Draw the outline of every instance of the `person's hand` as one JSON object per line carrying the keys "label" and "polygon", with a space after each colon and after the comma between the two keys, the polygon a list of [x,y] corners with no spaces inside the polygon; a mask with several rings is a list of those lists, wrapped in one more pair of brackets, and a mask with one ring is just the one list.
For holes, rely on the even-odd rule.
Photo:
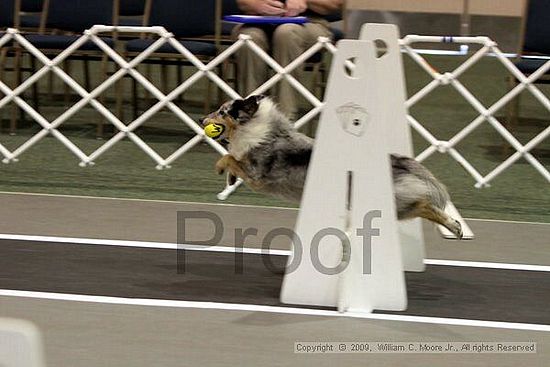
{"label": "person's hand", "polygon": [[255,12],[259,15],[264,15],[279,16],[284,14],[285,10],[284,3],[278,0],[256,0],[254,8]]}
{"label": "person's hand", "polygon": [[305,0],[288,0],[286,1],[285,16],[291,16],[289,17],[297,16],[307,10],[307,1]]}

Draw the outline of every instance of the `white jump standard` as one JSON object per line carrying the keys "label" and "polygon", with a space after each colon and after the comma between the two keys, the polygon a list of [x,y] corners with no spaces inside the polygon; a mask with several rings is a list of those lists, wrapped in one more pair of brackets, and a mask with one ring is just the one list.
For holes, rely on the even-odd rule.
{"label": "white jump standard", "polygon": [[379,57],[374,42],[369,40],[346,40],[339,42],[329,79],[327,95],[315,142],[296,227],[295,250],[290,258],[281,291],[282,303],[337,307],[342,312],[371,312],[375,309],[401,311],[408,307],[404,270],[424,271],[424,246],[420,223],[416,221],[402,226],[397,219],[390,153],[412,154],[412,148],[406,120],[405,95],[400,52],[397,40],[398,31],[394,26],[370,25],[367,31],[371,37],[387,39],[385,54]]}
{"label": "white jump standard", "polygon": [[[330,306],[339,306],[340,311],[370,312],[375,309],[405,310],[407,305],[406,291],[395,207],[393,196],[391,171],[386,141],[389,125],[377,122],[384,119],[384,102],[376,88],[381,82],[377,72],[375,48],[371,41],[340,41],[332,67],[327,93],[326,105],[319,125],[314,153],[311,161],[296,228],[296,232],[302,244],[302,258],[295,270],[286,274],[282,286],[281,301],[285,303]],[[324,272],[312,261],[311,246],[318,233],[327,228],[334,228],[347,234],[349,238],[350,251],[349,266],[338,274]],[[318,259],[323,268],[336,268],[342,259],[342,240],[334,235],[325,237],[321,243],[317,243]],[[370,250],[364,244],[364,238],[357,235],[353,229],[363,228],[363,218],[379,216],[374,222],[379,235],[369,238]],[[366,112],[359,110],[351,118],[351,125],[333,123],[341,118],[337,112],[346,106],[362,106]],[[347,72],[345,62],[351,59],[356,60],[352,76]],[[370,260],[370,269],[365,270],[365,258]],[[288,262],[293,262],[294,254]]]}

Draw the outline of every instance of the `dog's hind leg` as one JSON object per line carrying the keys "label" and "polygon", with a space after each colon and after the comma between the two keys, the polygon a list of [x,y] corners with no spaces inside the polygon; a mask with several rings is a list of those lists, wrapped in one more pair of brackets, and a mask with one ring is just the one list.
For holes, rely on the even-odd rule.
{"label": "dog's hind leg", "polygon": [[411,217],[420,217],[442,225],[451,231],[458,239],[462,239],[463,235],[462,228],[461,224],[456,220],[451,217],[444,211],[436,207],[426,200],[424,200],[417,203],[413,209],[410,214]]}

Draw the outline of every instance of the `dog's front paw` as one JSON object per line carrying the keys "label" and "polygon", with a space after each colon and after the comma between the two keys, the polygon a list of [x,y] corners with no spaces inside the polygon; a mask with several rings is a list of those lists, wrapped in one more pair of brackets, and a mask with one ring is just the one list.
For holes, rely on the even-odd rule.
{"label": "dog's front paw", "polygon": [[222,165],[218,164],[216,164],[215,168],[216,172],[218,175],[222,175],[225,171],[226,167]]}
{"label": "dog's front paw", "polygon": [[227,168],[228,164],[227,163],[227,159],[228,155],[226,155],[218,160],[215,166],[215,169],[218,174],[221,175],[224,173]]}

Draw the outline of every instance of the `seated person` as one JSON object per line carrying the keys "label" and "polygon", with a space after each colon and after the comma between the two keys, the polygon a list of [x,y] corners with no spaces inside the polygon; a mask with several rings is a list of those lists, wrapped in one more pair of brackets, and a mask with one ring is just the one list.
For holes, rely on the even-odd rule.
{"label": "seated person", "polygon": [[[243,13],[250,15],[281,16],[305,16],[309,17],[309,22],[302,25],[289,23],[277,25],[257,24],[243,24],[236,27],[233,31],[233,37],[237,38],[239,34],[249,35],[256,44],[271,55],[283,67],[290,63],[307,49],[317,42],[319,36],[332,37],[328,21],[323,16],[342,11],[343,0],[237,0],[237,4]],[[247,47],[242,47],[237,54],[238,82],[241,95],[246,96],[267,80],[268,65]],[[293,121],[296,117],[297,109],[295,91],[289,83],[284,80],[276,84],[276,96],[282,109]],[[300,71],[298,67],[292,75],[296,76]]]}

